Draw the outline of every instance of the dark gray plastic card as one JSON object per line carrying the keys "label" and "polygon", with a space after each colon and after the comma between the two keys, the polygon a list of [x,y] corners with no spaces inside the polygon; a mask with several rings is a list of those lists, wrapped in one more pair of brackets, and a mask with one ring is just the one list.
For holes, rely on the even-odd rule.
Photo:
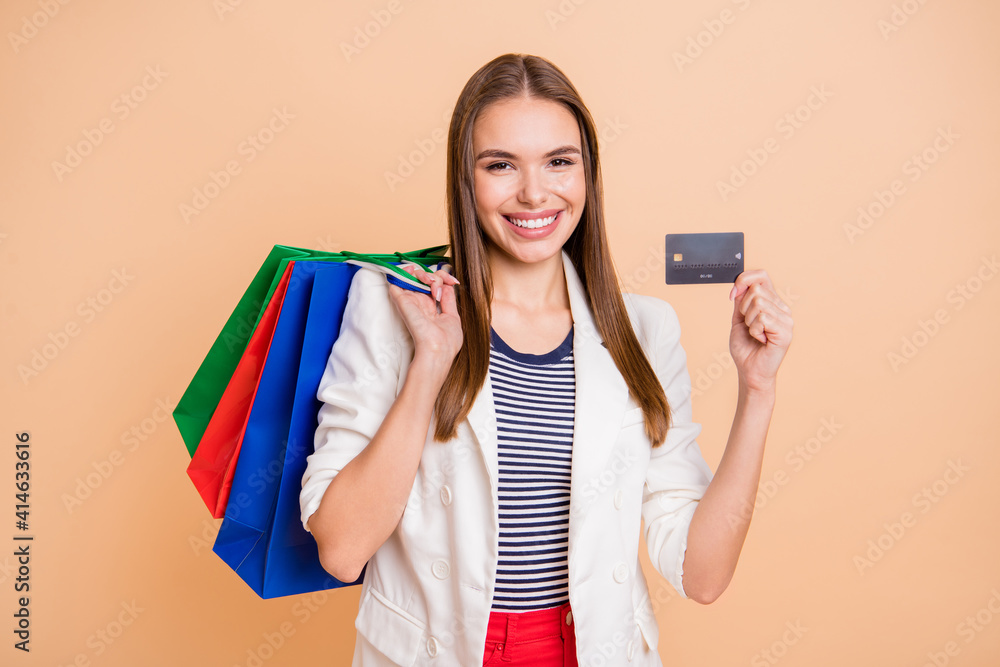
{"label": "dark gray plastic card", "polygon": [[740,232],[667,234],[665,239],[666,259],[666,284],[732,283],[744,269],[744,234]]}

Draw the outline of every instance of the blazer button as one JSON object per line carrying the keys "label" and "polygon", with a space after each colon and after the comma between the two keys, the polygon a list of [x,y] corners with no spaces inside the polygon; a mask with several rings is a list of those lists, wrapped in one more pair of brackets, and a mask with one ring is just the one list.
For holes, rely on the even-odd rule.
{"label": "blazer button", "polygon": [[427,641],[427,646],[426,646],[428,654],[432,657],[437,656],[439,648],[438,642],[435,637],[430,637]]}
{"label": "blazer button", "polygon": [[448,485],[443,485],[440,490],[440,497],[443,505],[448,506],[452,503],[452,493]]}
{"label": "blazer button", "polygon": [[620,563],[615,567],[613,576],[615,580],[619,583],[625,582],[628,577],[629,573],[628,566],[624,563]]}
{"label": "blazer button", "polygon": [[450,566],[445,560],[436,560],[432,566],[432,571],[435,577],[439,579],[446,579],[450,573]]}
{"label": "blazer button", "polygon": [[623,503],[623,493],[621,489],[618,489],[615,493],[613,501],[615,508],[621,510]]}

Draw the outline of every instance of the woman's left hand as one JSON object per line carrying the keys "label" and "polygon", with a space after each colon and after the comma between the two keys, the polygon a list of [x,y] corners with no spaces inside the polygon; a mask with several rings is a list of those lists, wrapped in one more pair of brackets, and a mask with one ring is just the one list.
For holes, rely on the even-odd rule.
{"label": "woman's left hand", "polygon": [[793,325],[790,308],[777,294],[767,273],[759,269],[742,272],[736,279],[729,298],[734,301],[734,307],[730,340],[730,351],[735,363],[742,384],[753,391],[773,391],[778,368],[791,342]]}

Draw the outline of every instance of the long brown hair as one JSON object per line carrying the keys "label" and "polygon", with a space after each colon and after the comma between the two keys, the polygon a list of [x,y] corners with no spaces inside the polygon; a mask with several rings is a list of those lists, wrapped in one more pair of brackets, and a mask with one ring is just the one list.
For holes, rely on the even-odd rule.
{"label": "long brown hair", "polygon": [[663,443],[672,418],[666,396],[635,335],[626,310],[609,250],[604,220],[602,183],[595,123],[577,91],[561,70],[542,57],[520,54],[504,54],[486,64],[470,78],[458,98],[449,127],[447,165],[447,201],[449,240],[454,274],[462,286],[456,293],[464,340],[435,402],[436,424],[434,439],[443,442],[455,437],[457,423],[466,417],[485,381],[489,365],[492,288],[492,273],[487,257],[487,240],[478,220],[474,191],[473,126],[478,116],[492,103],[515,97],[530,96],[560,103],[576,116],[580,130],[586,181],[586,201],[580,222],[564,246],[583,284],[599,333],[631,393],[644,412],[646,433],[654,447]]}

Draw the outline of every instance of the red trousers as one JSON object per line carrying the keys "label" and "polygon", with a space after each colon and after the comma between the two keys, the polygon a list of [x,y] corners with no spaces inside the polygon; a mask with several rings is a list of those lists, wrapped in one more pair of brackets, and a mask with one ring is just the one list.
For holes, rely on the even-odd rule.
{"label": "red trousers", "polygon": [[570,604],[566,603],[559,607],[534,611],[510,613],[491,611],[488,626],[483,667],[577,667],[576,650],[576,641]]}

